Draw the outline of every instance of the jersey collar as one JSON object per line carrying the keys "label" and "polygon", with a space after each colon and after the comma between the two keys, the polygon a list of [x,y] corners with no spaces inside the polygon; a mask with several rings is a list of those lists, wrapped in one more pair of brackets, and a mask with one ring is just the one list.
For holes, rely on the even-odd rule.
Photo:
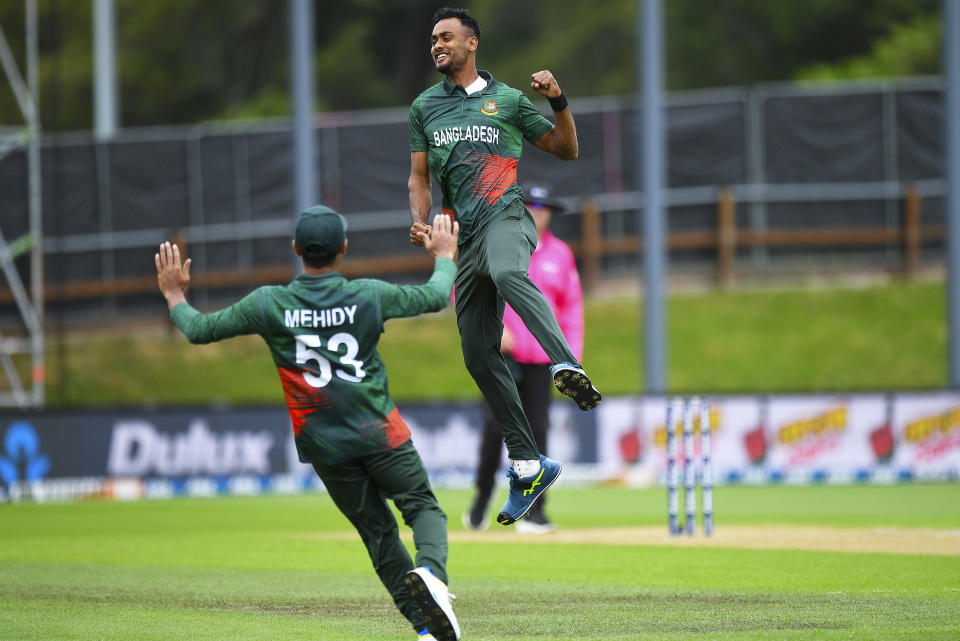
{"label": "jersey collar", "polygon": [[[494,88],[496,84],[496,81],[490,72],[483,70],[478,70],[478,74],[487,81],[487,85],[479,92],[482,96],[484,94],[495,93]],[[449,79],[445,77],[443,83],[444,90],[448,95],[452,95],[455,93],[462,95],[466,95],[465,89],[461,85],[452,83]]]}
{"label": "jersey collar", "polygon": [[296,276],[294,280],[306,283],[313,283],[323,281],[339,279],[344,277],[337,271],[331,271],[323,274],[311,274],[301,273]]}

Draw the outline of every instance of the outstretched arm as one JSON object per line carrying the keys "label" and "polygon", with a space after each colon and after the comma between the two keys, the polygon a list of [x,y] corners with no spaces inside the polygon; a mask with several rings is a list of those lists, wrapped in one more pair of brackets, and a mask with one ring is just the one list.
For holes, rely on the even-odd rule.
{"label": "outstretched arm", "polygon": [[[560,111],[555,110],[555,125],[535,142],[536,146],[564,160],[575,160],[578,156],[578,143],[574,119],[568,106],[564,106]],[[539,93],[549,99],[560,99],[563,93],[552,73],[547,70],[543,70],[531,75],[531,87]],[[566,102],[565,97],[562,102]]]}
{"label": "outstretched arm", "polygon": [[410,231],[410,240],[412,244],[419,246],[425,245],[421,233],[430,234],[430,226],[427,222],[432,204],[431,186],[427,160],[427,152],[411,152],[411,172],[408,182],[409,197],[412,225]]}
{"label": "outstretched arm", "polygon": [[192,343],[204,344],[239,335],[257,333],[262,329],[260,312],[261,306],[258,297],[259,290],[253,292],[240,301],[225,309],[205,315],[195,309],[187,302],[185,294],[190,282],[190,258],[182,264],[178,246],[169,242],[163,242],[155,256],[159,287],[171,311],[171,319]]}

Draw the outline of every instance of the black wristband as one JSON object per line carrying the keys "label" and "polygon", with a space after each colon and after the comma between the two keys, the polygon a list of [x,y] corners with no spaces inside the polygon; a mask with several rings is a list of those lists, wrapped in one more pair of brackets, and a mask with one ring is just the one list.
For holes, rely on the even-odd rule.
{"label": "black wristband", "polygon": [[561,93],[561,95],[557,97],[553,98],[548,98],[548,103],[549,101],[551,107],[554,112],[558,112],[562,111],[568,107],[568,101],[565,93]]}

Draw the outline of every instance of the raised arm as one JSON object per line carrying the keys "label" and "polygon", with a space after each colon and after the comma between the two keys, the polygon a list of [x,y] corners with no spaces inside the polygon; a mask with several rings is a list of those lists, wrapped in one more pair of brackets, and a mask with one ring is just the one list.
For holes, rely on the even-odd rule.
{"label": "raised arm", "polygon": [[191,259],[187,259],[181,265],[181,257],[178,245],[164,241],[155,255],[155,261],[158,277],[158,285],[171,311],[171,318],[191,343],[209,343],[240,335],[258,333],[261,328],[259,311],[261,307],[256,291],[228,308],[208,314],[202,314],[188,303],[185,295],[190,282],[190,271]]}
{"label": "raised arm", "polygon": [[427,152],[411,152],[411,173],[408,181],[409,201],[412,224],[410,231],[410,240],[413,245],[424,246],[423,238],[420,233],[430,234],[430,226],[427,222],[432,204],[431,185],[427,159]]}
{"label": "raised arm", "polygon": [[[531,87],[549,100],[554,111],[555,119],[554,126],[540,137],[535,143],[537,147],[554,155],[564,160],[575,160],[578,156],[578,143],[574,118],[569,108],[566,104],[566,99],[551,71],[543,70],[531,75]],[[562,109],[556,109],[562,105]]]}

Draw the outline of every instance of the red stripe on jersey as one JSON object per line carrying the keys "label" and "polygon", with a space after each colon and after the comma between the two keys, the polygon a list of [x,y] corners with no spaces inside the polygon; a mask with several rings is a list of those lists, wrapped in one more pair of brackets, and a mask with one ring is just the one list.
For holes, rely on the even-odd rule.
{"label": "red stripe on jersey", "polygon": [[504,194],[517,181],[517,169],[519,158],[507,158],[494,154],[475,152],[467,155],[465,162],[471,164],[480,164],[481,168],[476,178],[472,191],[474,197],[483,198],[488,204],[492,204]]}
{"label": "red stripe on jersey", "polygon": [[360,435],[367,439],[379,442],[384,442],[389,449],[395,448],[407,441],[412,436],[409,428],[400,416],[398,411],[395,407],[385,418],[359,425],[357,429]]}
{"label": "red stripe on jersey", "polygon": [[386,433],[388,446],[395,448],[408,440],[411,436],[410,429],[400,415],[398,409],[394,408],[387,417]]}
{"label": "red stripe on jersey", "polygon": [[278,367],[280,377],[292,423],[295,436],[299,436],[308,416],[318,411],[330,409],[332,405],[330,397],[321,390],[312,386],[304,380],[302,370]]}
{"label": "red stripe on jersey", "polygon": [[452,209],[443,208],[441,211],[442,214],[447,216],[451,218],[451,221],[455,221],[457,220],[455,211]]}

